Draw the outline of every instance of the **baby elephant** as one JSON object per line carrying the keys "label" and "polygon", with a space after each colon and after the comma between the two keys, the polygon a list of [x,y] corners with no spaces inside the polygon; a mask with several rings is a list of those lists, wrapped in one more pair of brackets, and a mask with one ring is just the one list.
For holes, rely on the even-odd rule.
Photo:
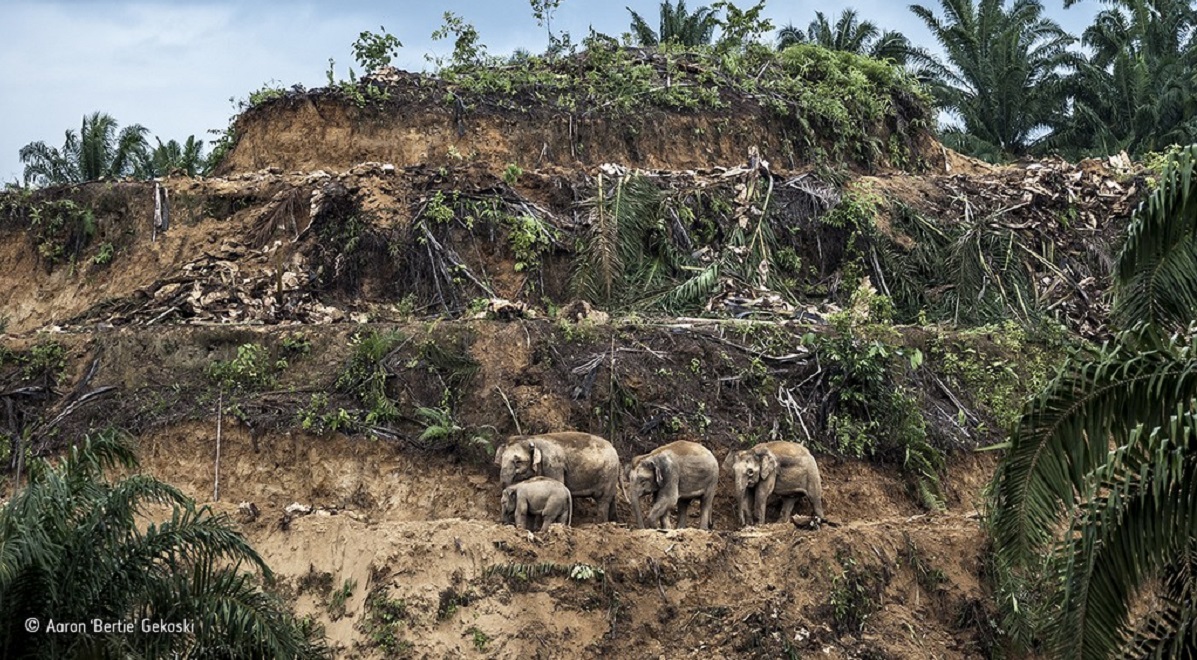
{"label": "baby elephant", "polygon": [[568,488],[560,482],[547,477],[533,477],[504,489],[501,497],[502,523],[507,524],[514,522],[517,527],[523,529],[532,529],[531,524],[537,516],[542,520],[538,531],[543,531],[556,521],[569,526],[572,521],[572,497]]}

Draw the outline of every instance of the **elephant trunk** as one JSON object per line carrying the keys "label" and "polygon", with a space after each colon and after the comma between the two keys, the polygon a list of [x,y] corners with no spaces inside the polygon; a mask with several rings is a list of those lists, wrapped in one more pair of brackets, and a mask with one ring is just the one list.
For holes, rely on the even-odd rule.
{"label": "elephant trunk", "polygon": [[510,465],[506,465],[501,468],[500,475],[500,487],[505,489],[513,484],[515,476],[515,470]]}
{"label": "elephant trunk", "polygon": [[735,473],[735,488],[738,496],[743,496],[752,485],[746,473],[741,470],[737,470]]}

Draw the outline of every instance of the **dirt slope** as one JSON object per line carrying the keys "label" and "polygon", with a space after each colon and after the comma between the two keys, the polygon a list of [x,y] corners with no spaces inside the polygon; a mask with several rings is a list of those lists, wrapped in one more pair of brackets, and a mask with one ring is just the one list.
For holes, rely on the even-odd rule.
{"label": "dirt slope", "polygon": [[[728,104],[724,113],[642,111],[633,125],[601,113],[453,111],[437,87],[423,101],[366,109],[325,94],[290,94],[246,113],[221,178],[165,178],[171,227],[154,231],[154,183],[102,182],[0,197],[0,436],[28,438],[33,455],[52,455],[88,431],[114,423],[138,435],[144,468],[234,518],[281,578],[279,592],[325,628],[340,657],[868,658],[989,658],[998,640],[985,584],[985,548],[976,509],[993,464],[966,451],[993,438],[999,423],[981,403],[997,395],[962,387],[965,365],[980,379],[1034,353],[989,335],[941,326],[885,327],[885,347],[899,349],[900,385],[929,428],[926,440],[949,455],[941,491],[946,511],[928,514],[915,497],[902,452],[880,450],[871,462],[826,452],[840,384],[807,340],[829,334],[828,318],[862,275],[890,253],[915,262],[921,237],[901,233],[895,213],[904,207],[935,234],[973,220],[1028,248],[1028,292],[1085,337],[1104,332],[1108,245],[1139,191],[1134,173],[1101,164],[1032,163],[994,169],[943,150],[919,129],[885,118],[878,135],[915,150],[926,176],[879,167],[869,177],[826,171],[758,105]],[[831,525],[803,530],[785,522],[738,530],[726,476],[716,499],[713,531],[633,531],[624,523],[593,525],[593,504],[579,501],[574,526],[536,535],[497,525],[497,471],[461,440],[476,432],[490,444],[509,434],[570,428],[608,435],[624,460],[673,439],[699,439],[718,454],[770,438],[801,439],[817,450]],[[710,319],[597,313],[572,284],[605,207],[588,199],[642,180],[655,190],[660,211],[644,252],[675,250],[686,278],[720,258],[735,266],[749,222],[781,241],[759,276],[781,272],[795,304],[725,276],[694,307]],[[392,341],[368,366],[392,411],[373,409],[350,372],[361,341]],[[878,214],[867,264],[851,220],[822,221],[848,192]],[[247,371],[270,378],[224,389],[211,367],[233,363],[244,354],[265,360]],[[451,413],[456,441],[427,442],[421,409]],[[221,411],[220,498],[214,503],[217,406]],[[940,272],[929,272],[924,294],[954,290]],[[68,246],[65,234],[90,228],[94,235]],[[863,334],[846,351],[882,344]],[[1078,256],[1051,264],[1057,245]]]}
{"label": "dirt slope", "polygon": [[[341,658],[537,657],[732,658],[825,654],[829,657],[956,658],[983,657],[992,641],[977,619],[984,617],[981,536],[972,502],[963,502],[938,515],[919,514],[893,475],[854,464],[826,463],[827,511],[837,525],[804,531],[782,522],[733,532],[731,497],[718,498],[714,531],[633,531],[620,524],[591,524],[589,506],[579,511],[575,527],[534,535],[495,523],[497,482],[491,470],[439,461],[414,461],[385,443],[298,434],[257,438],[234,425],[223,437],[220,510],[239,518],[238,503],[254,502],[261,516],[242,527],[282,580],[281,591],[295,599],[298,612],[322,621]],[[207,502],[212,496],[214,426],[194,423],[157,432],[141,440],[145,469]],[[953,470],[963,482],[985,476],[984,464]],[[283,511],[292,501],[316,507],[313,514],[291,517]],[[348,582],[354,584],[341,609],[333,595]]]}

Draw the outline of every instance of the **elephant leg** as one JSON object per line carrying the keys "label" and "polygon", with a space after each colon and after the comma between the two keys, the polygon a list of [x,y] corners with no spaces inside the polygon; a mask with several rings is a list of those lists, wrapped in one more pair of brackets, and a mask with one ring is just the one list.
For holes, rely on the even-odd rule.
{"label": "elephant leg", "polygon": [[521,501],[517,506],[515,514],[515,524],[518,529],[529,529],[528,524],[528,510],[527,503]]}
{"label": "elephant leg", "polygon": [[812,493],[808,492],[807,496],[811,503],[816,517],[820,519],[824,519],[824,512],[822,500],[820,493]]}
{"label": "elephant leg", "polygon": [[613,491],[596,496],[595,500],[597,504],[598,514],[597,522],[601,523],[608,522],[613,522],[615,519],[615,492]]}
{"label": "elephant leg", "polygon": [[738,519],[741,527],[745,527],[753,524],[751,517],[752,516],[751,495],[750,490],[747,489],[740,494],[738,501]]}
{"label": "elephant leg", "polygon": [[678,519],[677,529],[684,529],[687,523],[688,513],[692,499],[679,499],[677,507]]}
{"label": "elephant leg", "polygon": [[788,497],[785,497],[782,502],[782,507],[780,515],[780,520],[784,522],[790,519],[793,510],[795,505],[798,500],[798,496],[792,496]]}
{"label": "elephant leg", "polygon": [[754,515],[756,524],[765,524],[766,520],[766,507],[770,491],[762,486],[758,486],[756,490],[755,499],[755,508]]}
{"label": "elephant leg", "polygon": [[710,530],[715,491],[713,487],[703,494],[700,506],[700,519],[699,528],[703,530]]}
{"label": "elephant leg", "polygon": [[660,529],[662,520],[668,517],[669,512],[677,502],[676,498],[659,497],[654,502],[652,507],[648,515],[648,519],[651,525]]}

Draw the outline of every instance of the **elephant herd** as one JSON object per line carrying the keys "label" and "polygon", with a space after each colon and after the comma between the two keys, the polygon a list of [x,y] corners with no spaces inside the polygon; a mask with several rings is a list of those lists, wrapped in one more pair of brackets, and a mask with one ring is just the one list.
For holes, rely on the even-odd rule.
{"label": "elephant herd", "polygon": [[[614,521],[617,491],[622,490],[634,513],[638,528],[673,528],[670,512],[676,505],[679,528],[685,527],[688,510],[696,499],[700,504],[699,529],[710,529],[712,509],[721,466],[710,449],[691,441],[676,441],[635,457],[622,470],[619,456],[611,443],[600,437],[580,431],[509,437],[496,451],[495,463],[500,469],[502,521],[522,528],[543,530],[553,523],[571,524],[574,497],[592,497],[598,505],[598,522]],[[721,468],[734,477],[739,525],[764,524],[766,506],[771,496],[782,500],[781,519],[788,519],[798,499],[804,495],[811,501],[816,518],[824,518],[820,475],[815,460],[803,445],[779,440],[729,452]],[[641,497],[652,498],[646,515],[642,509]]]}

